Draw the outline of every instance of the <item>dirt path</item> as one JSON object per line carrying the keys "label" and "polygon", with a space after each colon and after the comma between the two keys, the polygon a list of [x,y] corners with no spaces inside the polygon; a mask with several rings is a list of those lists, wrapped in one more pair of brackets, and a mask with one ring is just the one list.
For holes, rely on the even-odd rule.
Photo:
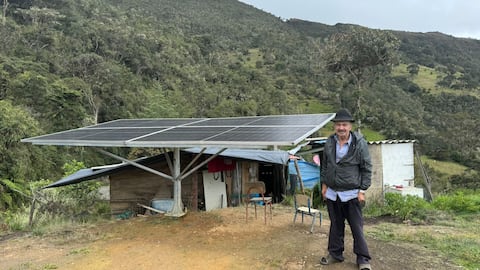
{"label": "dirt path", "polygon": [[[261,217],[245,222],[245,209],[240,207],[207,212],[189,213],[181,219],[173,219],[159,216],[149,217],[142,217],[71,228],[40,237],[26,235],[0,240],[0,269],[63,269],[80,270],[131,269],[140,270],[163,269],[299,269],[357,269],[352,248],[351,234],[346,236],[346,262],[326,267],[318,264],[320,256],[326,253],[328,225],[328,219],[324,220],[322,228],[317,225],[314,233],[310,235],[308,223],[311,217],[306,217],[306,224],[292,224],[293,213],[291,208],[275,205],[273,219],[265,226]],[[387,243],[368,238],[369,246],[374,259],[371,266],[375,269],[452,269],[452,265],[440,257],[417,246],[394,243]]]}

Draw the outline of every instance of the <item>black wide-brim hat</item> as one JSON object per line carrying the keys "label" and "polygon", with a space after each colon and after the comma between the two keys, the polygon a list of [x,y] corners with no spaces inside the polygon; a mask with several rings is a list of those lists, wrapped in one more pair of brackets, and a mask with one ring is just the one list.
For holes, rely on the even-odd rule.
{"label": "black wide-brim hat", "polygon": [[355,121],[352,116],[348,109],[342,108],[336,114],[334,118],[334,119],[331,120],[334,122],[355,122]]}

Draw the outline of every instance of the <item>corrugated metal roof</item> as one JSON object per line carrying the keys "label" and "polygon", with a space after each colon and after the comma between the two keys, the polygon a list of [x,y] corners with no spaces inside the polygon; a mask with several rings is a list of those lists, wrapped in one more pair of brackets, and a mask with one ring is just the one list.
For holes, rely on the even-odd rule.
{"label": "corrugated metal roof", "polygon": [[368,144],[378,144],[376,145],[383,144],[392,144],[409,143],[414,143],[417,141],[415,140],[382,140],[380,141],[369,141]]}

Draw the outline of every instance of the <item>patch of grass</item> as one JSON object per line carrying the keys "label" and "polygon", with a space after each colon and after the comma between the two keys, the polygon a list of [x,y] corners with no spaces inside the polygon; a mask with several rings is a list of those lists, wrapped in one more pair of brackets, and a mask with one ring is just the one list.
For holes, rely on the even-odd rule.
{"label": "patch of grass", "polygon": [[363,135],[366,139],[368,141],[378,141],[385,140],[385,136],[375,131],[365,127],[363,127],[361,131]]}
{"label": "patch of grass", "polygon": [[442,195],[435,198],[432,203],[435,208],[438,209],[448,211],[452,211],[459,214],[474,214],[480,212],[480,195],[473,193],[468,193],[472,191],[458,191],[453,194],[446,195]]}
{"label": "patch of grass", "polygon": [[440,173],[444,174],[448,176],[455,175],[460,175],[467,171],[468,168],[464,166],[457,163],[445,161],[439,161],[432,159],[431,159],[426,156],[421,156],[421,159],[422,163],[426,164],[436,171]]}
{"label": "patch of grass", "polygon": [[34,263],[30,262],[24,262],[26,263],[22,263],[17,267],[19,268],[9,268],[9,270],[22,270],[35,269],[35,267],[36,267]]}
{"label": "patch of grass", "polygon": [[468,269],[478,269],[480,266],[480,238],[477,233],[473,233],[467,228],[452,228],[440,226],[408,226],[401,224],[382,223],[368,229],[366,234],[375,239],[388,242],[397,241],[411,243],[433,250],[441,252],[443,256],[450,258],[456,263]]}
{"label": "patch of grass", "polygon": [[480,241],[476,235],[472,235],[468,232],[462,231],[458,231],[454,233],[444,234],[439,233],[423,232],[413,233],[411,242],[417,241],[430,249],[438,250],[447,256],[451,258],[457,263],[469,269],[474,269],[480,267]]}
{"label": "patch of grass", "polygon": [[[429,226],[418,225],[414,226],[408,225],[401,223],[381,223],[367,227],[366,234],[376,239],[383,241],[397,241],[410,243],[422,246],[428,249],[441,252],[444,257],[452,258],[452,261],[468,269],[478,269],[480,266],[480,227],[477,225],[480,221],[480,195],[473,192],[464,191],[453,194],[439,196],[430,204],[423,203],[410,196],[402,196],[398,194],[390,195],[388,192],[386,198],[387,203],[385,207],[378,205],[382,210],[378,213],[386,213],[393,217],[397,215],[405,220],[408,218],[414,221],[415,219],[424,220],[428,219]],[[412,222],[415,224],[425,224],[423,223]],[[369,211],[365,211],[366,215]]]}
{"label": "patch of grass", "polygon": [[[479,96],[478,92],[475,92],[470,89],[453,89],[437,85],[437,83],[440,79],[447,75],[432,68],[420,65],[418,75],[412,76],[408,73],[406,64],[400,64],[394,68],[393,72],[392,72],[394,76],[403,76],[409,78],[412,82],[416,84],[421,88],[426,90],[433,94],[437,94],[446,93],[458,95],[470,95]],[[457,73],[455,76],[459,77],[462,74]]]}
{"label": "patch of grass", "polygon": [[386,223],[382,223],[375,226],[371,229],[366,230],[366,234],[371,237],[375,239],[388,242],[391,241],[396,240],[396,236],[394,232],[394,227],[399,226],[395,224]]}
{"label": "patch of grass", "polygon": [[82,248],[78,249],[72,250],[69,252],[69,255],[84,255],[90,253],[90,251],[86,248]]}
{"label": "patch of grass", "polygon": [[324,113],[335,112],[336,110],[331,106],[321,102],[320,100],[310,99],[308,100],[303,101],[303,102],[298,104],[298,105],[304,113]]}
{"label": "patch of grass", "polygon": [[436,84],[438,80],[439,76],[444,76],[444,74],[439,74],[435,69],[423,66],[420,66],[418,75],[413,77],[413,82],[420,86],[422,88],[426,89],[430,91],[439,91],[441,90]]}
{"label": "patch of grass", "polygon": [[384,204],[383,206],[383,201],[378,200],[374,200],[366,205],[366,206],[363,210],[363,212],[364,216],[369,217],[377,217],[383,215],[383,210]]}
{"label": "patch of grass", "polygon": [[294,202],[293,195],[284,195],[283,200],[281,203],[282,205],[289,206],[293,206],[294,204]]}
{"label": "patch of grass", "polygon": [[37,223],[33,226],[32,231],[33,234],[37,236],[41,236],[59,231],[65,230],[65,228],[73,226],[75,224],[71,220],[67,220],[63,218],[54,216],[44,215],[41,220],[37,220]]}
{"label": "patch of grass", "polygon": [[256,66],[257,62],[262,61],[263,61],[263,53],[257,48],[253,49],[249,49],[248,51],[248,55],[244,65],[250,68],[256,68]]}
{"label": "patch of grass", "polygon": [[410,75],[407,69],[407,64],[400,64],[393,69],[392,74],[395,76],[402,76],[408,78],[420,87],[429,91],[434,90],[439,88],[436,84],[439,76],[442,76],[442,74],[439,74],[435,69],[424,66],[419,65],[419,70],[417,75]]}
{"label": "patch of grass", "polygon": [[47,264],[42,267],[43,270],[58,269],[58,266],[54,264]]}

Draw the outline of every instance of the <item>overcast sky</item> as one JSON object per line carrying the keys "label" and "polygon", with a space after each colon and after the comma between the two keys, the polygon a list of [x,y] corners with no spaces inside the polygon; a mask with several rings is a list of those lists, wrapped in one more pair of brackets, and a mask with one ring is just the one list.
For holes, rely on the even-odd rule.
{"label": "overcast sky", "polygon": [[371,28],[417,32],[440,32],[458,37],[466,37],[480,39],[480,0],[474,0],[359,0],[239,0],[243,2],[249,4],[283,19],[295,18],[332,25],[339,23],[355,24]]}

